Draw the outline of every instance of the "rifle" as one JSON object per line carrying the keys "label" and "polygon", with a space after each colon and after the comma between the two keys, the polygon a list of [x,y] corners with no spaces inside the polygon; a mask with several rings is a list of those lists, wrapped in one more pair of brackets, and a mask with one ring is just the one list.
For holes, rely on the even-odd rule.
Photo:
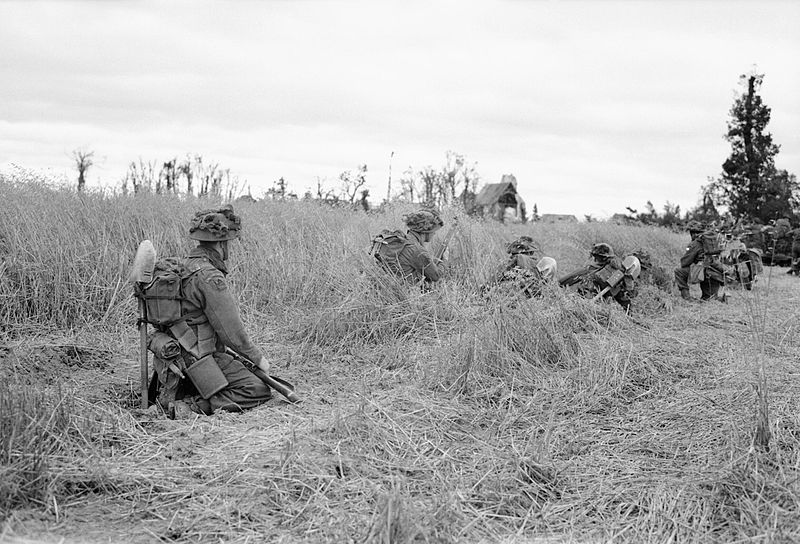
{"label": "rifle", "polygon": [[456,233],[456,229],[458,225],[458,220],[454,217],[452,225],[446,234],[442,243],[438,248],[434,256],[435,262],[440,262],[449,245],[450,242]]}
{"label": "rifle", "polygon": [[[156,257],[156,253],[152,241],[145,240],[140,243],[135,256],[129,279],[134,285],[138,284],[140,288],[152,281]],[[148,409],[148,366],[147,343],[147,310],[144,298],[138,298],[140,316],[138,322],[138,326],[140,334],[140,376],[141,408]]]}
{"label": "rifle", "polygon": [[591,301],[596,301],[604,296],[605,294],[619,286],[621,281],[626,275],[630,276],[634,279],[638,278],[641,271],[641,264],[638,258],[632,255],[626,257],[623,261],[624,272],[619,270],[612,269],[608,266],[597,272],[598,277],[606,283],[606,287],[601,290]]}
{"label": "rifle", "polygon": [[226,352],[233,356],[246,362],[249,370],[271,388],[276,390],[290,402],[295,404],[303,401],[295,392],[295,387],[289,382],[275,376],[269,376],[254,363],[248,359],[226,347]]}

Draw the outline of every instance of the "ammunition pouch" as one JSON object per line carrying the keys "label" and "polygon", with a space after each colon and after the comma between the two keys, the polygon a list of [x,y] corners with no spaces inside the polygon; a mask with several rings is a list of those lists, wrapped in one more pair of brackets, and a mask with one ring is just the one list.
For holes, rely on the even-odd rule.
{"label": "ammunition pouch", "polygon": [[210,354],[198,359],[187,368],[185,372],[201,396],[206,400],[223,389],[228,386],[228,381],[218,365],[213,354]]}
{"label": "ammunition pouch", "polygon": [[595,275],[604,285],[604,287],[608,287],[612,290],[619,285],[624,276],[623,271],[616,269],[608,265],[597,271]]}

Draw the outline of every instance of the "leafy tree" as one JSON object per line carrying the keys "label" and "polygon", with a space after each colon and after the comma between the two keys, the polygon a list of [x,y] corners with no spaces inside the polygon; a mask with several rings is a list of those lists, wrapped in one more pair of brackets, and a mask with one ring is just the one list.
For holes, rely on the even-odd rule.
{"label": "leafy tree", "polygon": [[731,154],[722,165],[723,173],[708,187],[708,193],[716,195],[720,202],[727,205],[730,213],[736,219],[757,219],[764,223],[791,212],[798,207],[798,185],[795,176],[784,170],[776,170],[774,159],[781,147],[774,143],[771,134],[765,131],[771,117],[771,109],[763,101],[759,93],[764,75],[752,73],[740,76],[740,83],[744,89],[741,95],[736,98],[730,112],[730,118],[725,139],[731,144],[732,150]]}

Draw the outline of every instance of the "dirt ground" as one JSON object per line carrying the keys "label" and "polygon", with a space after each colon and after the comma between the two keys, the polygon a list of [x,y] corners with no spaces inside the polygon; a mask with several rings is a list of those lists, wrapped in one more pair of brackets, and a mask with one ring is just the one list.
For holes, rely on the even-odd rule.
{"label": "dirt ground", "polygon": [[[347,432],[355,433],[358,414],[375,412],[386,419],[399,418],[398,398],[404,402],[403,417],[424,411],[422,395],[400,370],[382,367],[355,354],[324,355],[301,350],[299,345],[267,345],[267,354],[275,362],[274,373],[297,385],[303,404],[291,405],[277,395],[268,404],[243,414],[223,414],[172,422],[154,410],[138,409],[138,366],[133,335],[120,340],[84,331],[69,335],[31,336],[10,341],[0,348],[0,365],[14,383],[73,391],[88,414],[104,413],[117,422],[117,451],[103,458],[65,459],[60,469],[79,491],[71,502],[13,511],[3,522],[0,542],[19,544],[35,543],[274,542],[326,541],[352,530],[349,541],[412,541],[378,537],[357,517],[334,528],[336,512],[347,513],[347,504],[361,505],[373,470],[375,481],[386,477],[385,471],[414,480],[413,466],[394,466],[375,460],[373,465],[343,447]],[[731,291],[729,303],[691,304],[676,300],[673,310],[643,330],[643,344],[654,346],[664,343],[679,351],[704,342],[716,350],[706,355],[710,373],[719,373],[719,392],[731,387],[730,373],[748,376],[754,367],[729,368],[730,352],[741,348],[752,328],[754,305],[766,308],[767,329],[778,331],[766,356],[784,389],[789,381],[797,382],[797,297],[800,292],[800,278],[785,276],[785,269],[768,268],[753,293]],[[480,540],[499,542],[574,542],[569,534],[538,537],[525,531],[512,534],[477,533]],[[798,433],[797,421],[786,419],[792,408],[783,392],[775,400],[773,416]],[[333,497],[325,488],[348,477],[360,477],[360,484]],[[434,417],[459,411],[458,403],[441,400]],[[707,382],[696,390],[697,398],[720,399]],[[451,535],[453,541],[470,541],[475,535],[463,526],[460,534]],[[331,519],[319,521],[324,508],[331,512]],[[642,396],[658,387],[640,388]],[[476,441],[487,440],[475,429]]]}

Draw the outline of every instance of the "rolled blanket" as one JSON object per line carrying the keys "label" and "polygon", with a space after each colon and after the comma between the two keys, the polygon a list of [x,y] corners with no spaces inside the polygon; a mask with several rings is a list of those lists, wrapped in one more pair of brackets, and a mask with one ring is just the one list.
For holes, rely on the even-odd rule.
{"label": "rolled blanket", "polygon": [[157,357],[164,360],[171,360],[181,355],[181,348],[178,342],[167,334],[160,332],[153,332],[148,337],[148,349]]}

